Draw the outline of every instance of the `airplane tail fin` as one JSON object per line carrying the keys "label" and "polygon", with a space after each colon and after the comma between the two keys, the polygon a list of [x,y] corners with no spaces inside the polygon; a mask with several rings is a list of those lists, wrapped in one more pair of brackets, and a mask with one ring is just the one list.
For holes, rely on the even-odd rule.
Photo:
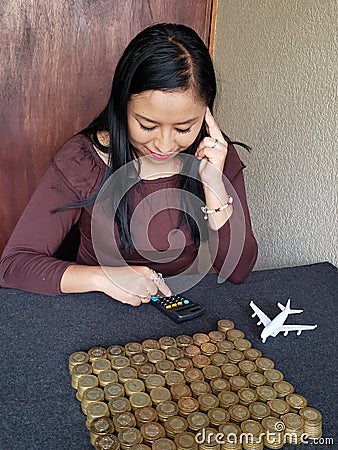
{"label": "airplane tail fin", "polygon": [[303,311],[302,309],[298,310],[299,309],[291,309],[290,305],[291,299],[288,299],[288,301],[285,307],[283,308],[287,310],[288,314],[295,314],[302,313]]}

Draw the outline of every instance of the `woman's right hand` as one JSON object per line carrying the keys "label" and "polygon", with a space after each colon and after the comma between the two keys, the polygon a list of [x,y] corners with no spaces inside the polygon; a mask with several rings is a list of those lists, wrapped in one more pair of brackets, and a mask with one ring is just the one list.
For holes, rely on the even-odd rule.
{"label": "woman's right hand", "polygon": [[158,290],[165,296],[171,296],[171,290],[165,282],[161,275],[148,267],[144,266],[126,266],[124,267],[101,267],[101,274],[97,280],[98,285],[96,290],[103,292],[107,295],[123,303],[129,304],[133,306],[137,306],[150,301],[150,297],[157,294]]}

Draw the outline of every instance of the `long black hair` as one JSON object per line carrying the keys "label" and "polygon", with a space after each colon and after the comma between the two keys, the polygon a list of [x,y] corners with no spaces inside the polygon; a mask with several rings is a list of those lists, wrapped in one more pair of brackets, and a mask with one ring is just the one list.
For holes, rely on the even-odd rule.
{"label": "long black hair", "polygon": [[[202,40],[192,28],[179,24],[169,24],[163,23],[148,27],[135,36],[126,48],[116,67],[112,85],[111,94],[107,105],[92,123],[81,132],[90,138],[96,147],[108,154],[108,164],[104,181],[112,174],[126,165],[131,170],[136,165],[130,163],[137,160],[136,151],[128,140],[127,109],[131,96],[149,90],[172,91],[183,91],[192,89],[197,98],[205,103],[212,113],[216,92],[216,79],[212,61],[207,48]],[[120,245],[127,250],[131,250],[133,246],[129,225],[130,209],[128,195],[124,195],[117,206],[112,198],[119,235]],[[191,164],[191,158],[184,158],[182,172],[192,176],[180,175],[180,192],[190,192],[205,202],[203,187],[198,174],[198,162]],[[207,238],[207,230],[204,222],[196,223],[189,213],[194,206],[189,202],[185,202],[183,194],[180,222],[185,215],[190,228],[193,240],[197,243]],[[207,134],[204,123],[199,133],[192,145],[182,153],[194,155],[200,142]],[[109,131],[109,147],[103,146],[96,135],[101,131]],[[88,204],[93,201],[93,197],[84,201]],[[139,171],[139,165],[135,169],[137,177]],[[224,135],[226,140],[230,142],[229,138]]]}

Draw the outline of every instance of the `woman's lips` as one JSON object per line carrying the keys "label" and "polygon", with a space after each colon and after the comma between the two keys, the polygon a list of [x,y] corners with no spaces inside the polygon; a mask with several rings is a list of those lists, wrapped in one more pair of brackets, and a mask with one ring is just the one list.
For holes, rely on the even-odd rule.
{"label": "woman's lips", "polygon": [[150,155],[154,158],[158,160],[166,160],[170,158],[173,154],[174,153],[164,154],[165,155],[158,154],[149,150],[150,149],[147,149]]}

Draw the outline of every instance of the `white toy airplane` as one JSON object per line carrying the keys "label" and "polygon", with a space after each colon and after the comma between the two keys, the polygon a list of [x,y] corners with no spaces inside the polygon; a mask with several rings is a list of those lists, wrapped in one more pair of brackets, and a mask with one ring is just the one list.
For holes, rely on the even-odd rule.
{"label": "white toy airplane", "polygon": [[250,305],[254,312],[251,317],[259,316],[260,321],[256,324],[260,326],[263,322],[264,328],[261,334],[263,344],[269,336],[275,337],[280,332],[284,332],[285,337],[291,331],[297,331],[297,335],[300,335],[302,331],[315,329],[318,325],[284,325],[284,323],[287,318],[289,314],[293,314],[302,313],[304,310],[294,310],[290,308],[290,298],[285,307],[280,303],[278,303],[278,307],[283,311],[272,320],[270,320],[266,314],[251,301]]}

